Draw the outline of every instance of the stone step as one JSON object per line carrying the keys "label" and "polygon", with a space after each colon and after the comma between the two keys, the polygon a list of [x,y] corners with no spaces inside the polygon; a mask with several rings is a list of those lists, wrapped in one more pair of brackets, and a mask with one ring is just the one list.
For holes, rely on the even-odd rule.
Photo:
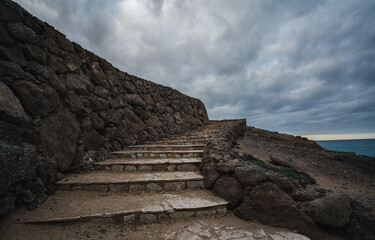
{"label": "stone step", "polygon": [[127,146],[126,149],[127,150],[137,150],[144,151],[151,150],[155,151],[174,150],[203,150],[206,146],[206,144],[187,144],[183,145],[161,144],[144,144],[140,145]]}
{"label": "stone step", "polygon": [[71,175],[57,182],[57,184],[61,190],[81,190],[107,192],[107,191],[120,192],[156,191],[173,191],[183,189],[190,189],[203,188],[203,176],[196,172],[148,172],[138,173],[122,172],[100,171],[95,171],[87,174]]}
{"label": "stone step", "polygon": [[80,191],[67,192],[65,191],[58,191],[43,204],[33,211],[26,212],[21,218],[19,222],[28,223],[56,223],[86,221],[94,220],[97,222],[103,221],[108,222],[114,222],[139,223],[143,224],[161,221],[170,218],[172,219],[219,214],[225,213],[227,202],[216,196],[206,190],[189,190],[176,193],[146,193],[138,194],[116,193],[112,192],[103,194],[94,192]]}
{"label": "stone step", "polygon": [[172,140],[205,140],[210,136],[171,136],[173,137],[165,138],[163,139]]}
{"label": "stone step", "polygon": [[162,145],[207,145],[207,140],[171,140],[161,140],[157,141],[147,141],[142,144],[145,144]]}
{"label": "stone step", "polygon": [[134,159],[147,158],[198,158],[202,157],[203,153],[203,150],[158,150],[160,151],[154,150],[145,150],[141,151],[135,150],[125,150],[121,151],[113,152],[112,154],[117,156],[120,158],[130,158]]}
{"label": "stone step", "polygon": [[116,171],[114,172],[121,171],[125,171],[129,172],[136,171],[198,171],[202,159],[200,158],[162,159],[129,159],[118,158],[114,159],[110,159],[102,162],[98,162],[94,164],[95,170],[99,170]]}

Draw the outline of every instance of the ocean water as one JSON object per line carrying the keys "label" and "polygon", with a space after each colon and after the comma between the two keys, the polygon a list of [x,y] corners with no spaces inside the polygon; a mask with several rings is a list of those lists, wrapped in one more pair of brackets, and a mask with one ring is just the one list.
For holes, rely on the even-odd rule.
{"label": "ocean water", "polygon": [[373,157],[375,157],[375,139],[359,139],[357,140],[333,140],[315,141],[321,146],[329,150],[339,151],[346,152],[354,152],[358,155],[365,155]]}

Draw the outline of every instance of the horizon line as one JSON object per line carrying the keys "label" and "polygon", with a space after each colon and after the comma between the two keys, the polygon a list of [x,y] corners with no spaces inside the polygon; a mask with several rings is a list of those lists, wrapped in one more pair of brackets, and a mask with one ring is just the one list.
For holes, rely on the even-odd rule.
{"label": "horizon line", "polygon": [[370,139],[375,139],[375,133],[367,133],[363,134],[317,134],[307,135],[301,136],[307,138],[310,140],[316,141],[333,140],[351,140]]}

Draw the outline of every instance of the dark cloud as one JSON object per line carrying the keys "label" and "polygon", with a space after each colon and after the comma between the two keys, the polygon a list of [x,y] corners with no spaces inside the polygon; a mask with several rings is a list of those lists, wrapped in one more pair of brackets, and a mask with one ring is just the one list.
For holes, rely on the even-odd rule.
{"label": "dark cloud", "polygon": [[183,92],[203,100],[211,119],[234,118],[247,118],[248,124],[263,128],[302,135],[331,133],[375,133],[375,27],[375,2],[371,0],[301,1],[224,1],[172,1],[144,1],[128,0],[120,1],[80,0],[16,0],[35,15],[49,23],[78,43],[105,58],[120,69],[150,80],[173,87]]}

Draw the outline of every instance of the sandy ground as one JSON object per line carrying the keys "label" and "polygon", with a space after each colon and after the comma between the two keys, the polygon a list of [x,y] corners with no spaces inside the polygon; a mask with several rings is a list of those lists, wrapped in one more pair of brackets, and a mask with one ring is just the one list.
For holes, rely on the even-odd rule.
{"label": "sandy ground", "polygon": [[374,165],[367,165],[372,159],[375,164],[375,158],[355,157],[347,161],[338,161],[333,158],[339,152],[328,151],[318,146],[313,142],[302,138],[289,135],[276,133],[250,127],[248,127],[243,138],[237,140],[238,145],[233,150],[237,152],[250,154],[259,159],[271,164],[270,155],[281,156],[292,159],[292,164],[294,168],[308,173],[316,180],[319,187],[333,191],[340,192],[345,192],[351,194],[358,194],[375,199],[375,173],[372,169]]}

